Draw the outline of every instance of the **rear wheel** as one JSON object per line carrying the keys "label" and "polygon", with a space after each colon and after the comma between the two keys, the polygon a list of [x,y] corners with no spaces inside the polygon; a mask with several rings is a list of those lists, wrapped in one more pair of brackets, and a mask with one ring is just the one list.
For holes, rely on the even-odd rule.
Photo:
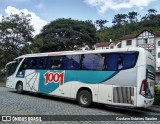
{"label": "rear wheel", "polygon": [[17,89],[17,93],[19,93],[19,94],[23,93],[23,85],[21,81],[19,84],[18,82],[16,89]]}
{"label": "rear wheel", "polygon": [[77,97],[78,103],[79,105],[83,107],[87,107],[91,106],[92,100],[92,96],[91,92],[90,92],[87,90],[83,90],[79,92],[78,95],[78,99]]}

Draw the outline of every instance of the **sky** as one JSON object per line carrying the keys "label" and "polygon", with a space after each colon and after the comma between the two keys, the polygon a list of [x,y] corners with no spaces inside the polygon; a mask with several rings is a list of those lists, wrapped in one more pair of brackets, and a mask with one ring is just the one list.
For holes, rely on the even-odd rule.
{"label": "sky", "polygon": [[120,13],[121,14],[126,14],[129,12],[135,11],[139,13],[139,18],[143,16],[147,13],[148,9],[155,9],[160,15],[160,0],[0,0],[0,22],[2,18],[2,16],[8,16],[11,14],[20,14],[18,13],[23,12],[26,14],[30,14],[32,19],[31,22],[35,30],[34,35],[39,34],[44,25],[45,25],[59,18],[71,18],[77,20],[83,20],[83,21],[87,20],[91,20],[94,22],[99,19],[102,19],[110,21],[106,24],[108,27],[112,25],[112,20],[116,14]]}

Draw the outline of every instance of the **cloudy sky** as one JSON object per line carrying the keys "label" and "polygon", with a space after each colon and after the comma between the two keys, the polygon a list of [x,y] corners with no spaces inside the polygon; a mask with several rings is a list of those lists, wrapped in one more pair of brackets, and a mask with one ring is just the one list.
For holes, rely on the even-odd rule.
{"label": "cloudy sky", "polygon": [[115,15],[119,13],[123,14],[127,14],[129,12],[134,11],[138,12],[141,16],[145,15],[147,13],[148,9],[153,9],[157,10],[158,13],[160,13],[160,0],[0,0],[0,21],[2,17],[2,15],[6,16],[12,14],[18,14],[21,12],[23,12],[27,14],[31,14],[32,20],[31,24],[34,26],[35,31],[34,35],[38,34],[44,25],[45,25],[51,21],[52,21],[59,18],[69,18],[81,20],[91,20],[94,22],[99,19],[105,19],[109,21],[108,26],[112,26],[112,20],[114,16]]}

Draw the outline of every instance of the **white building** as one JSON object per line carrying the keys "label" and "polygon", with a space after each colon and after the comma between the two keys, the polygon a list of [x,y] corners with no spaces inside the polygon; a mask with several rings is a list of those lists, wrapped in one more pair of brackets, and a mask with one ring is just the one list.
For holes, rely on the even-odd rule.
{"label": "white building", "polygon": [[156,74],[157,72],[156,79],[157,83],[160,83],[160,31],[155,32],[147,31],[149,30],[144,30],[138,34],[133,34],[125,35],[120,39],[122,40],[121,43],[121,47],[132,47],[130,46],[137,47],[141,47],[149,51],[153,55],[155,59],[156,69]]}
{"label": "white building", "polygon": [[90,49],[88,45],[82,44],[80,45],[75,45],[74,48],[76,50],[89,50]]}
{"label": "white building", "polygon": [[121,42],[119,41],[112,41],[108,42],[103,42],[97,43],[95,44],[95,48],[96,50],[101,49],[111,49],[120,48],[121,46]]}
{"label": "white building", "polygon": [[119,41],[112,41],[109,45],[109,49],[112,49],[121,48],[121,42]]}

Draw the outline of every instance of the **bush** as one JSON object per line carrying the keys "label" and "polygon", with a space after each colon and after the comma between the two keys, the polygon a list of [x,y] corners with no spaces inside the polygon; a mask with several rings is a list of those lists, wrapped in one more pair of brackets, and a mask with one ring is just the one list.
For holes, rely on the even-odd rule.
{"label": "bush", "polygon": [[0,75],[0,85],[5,83],[6,81],[6,76],[4,75]]}
{"label": "bush", "polygon": [[155,96],[154,105],[160,105],[160,86],[155,86]]}

